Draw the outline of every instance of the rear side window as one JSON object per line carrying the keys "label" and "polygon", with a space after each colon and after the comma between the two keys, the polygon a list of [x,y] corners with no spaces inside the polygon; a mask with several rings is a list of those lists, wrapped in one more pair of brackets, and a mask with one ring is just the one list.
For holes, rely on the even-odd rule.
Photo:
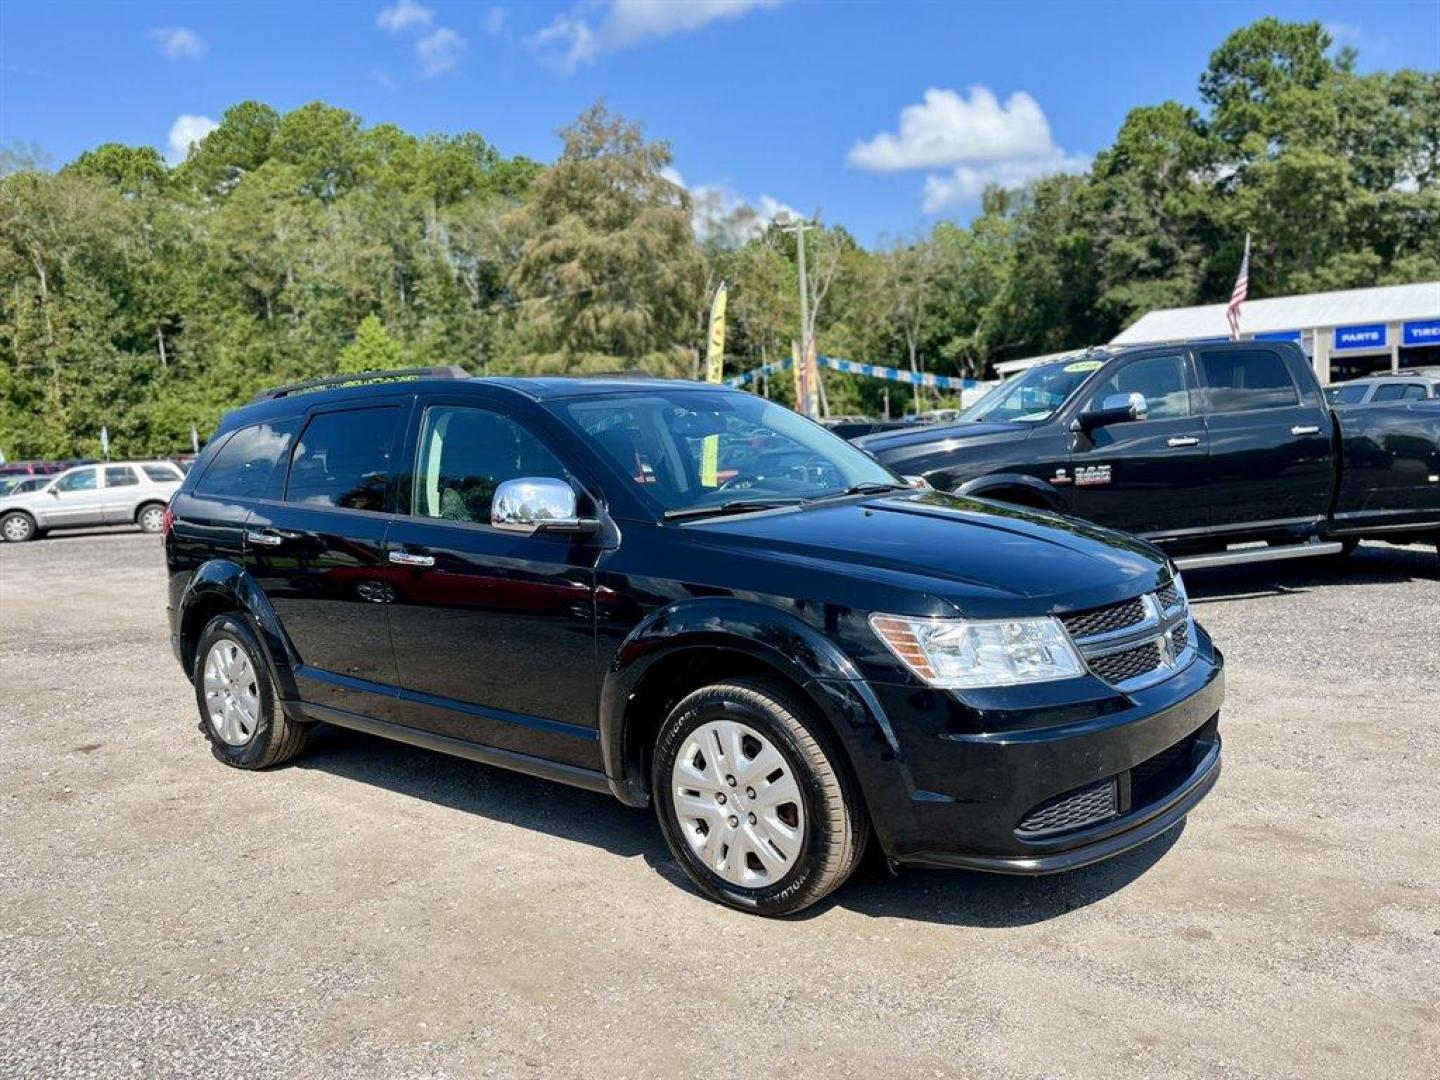
{"label": "rear side window", "polygon": [[198,495],[240,498],[260,498],[264,494],[267,483],[276,464],[284,458],[289,444],[289,432],[265,423],[240,429],[223,445],[200,478],[195,490]]}
{"label": "rear side window", "polygon": [[395,405],[375,408],[317,414],[310,420],[294,450],[285,497],[285,501],[315,506],[374,511],[384,511],[394,445],[401,412]]}
{"label": "rear side window", "polygon": [[114,466],[105,468],[105,487],[114,488],[134,485],[138,485],[139,480],[132,468],[128,466]]}
{"label": "rear side window", "polygon": [[1207,385],[1211,411],[1229,412],[1290,407],[1298,405],[1298,394],[1283,361],[1278,355],[1267,350],[1201,352],[1200,365]]}
{"label": "rear side window", "polygon": [[1385,384],[1377,389],[1373,401],[1378,402],[1386,401],[1419,400],[1425,398],[1425,387],[1420,384]]}
{"label": "rear side window", "polygon": [[494,491],[502,482],[523,477],[566,478],[567,472],[557,458],[530,432],[503,415],[481,408],[437,406],[426,409],[419,446],[419,465],[415,480],[414,515],[455,521],[489,524]]}
{"label": "rear side window", "polygon": [[141,467],[150,481],[162,483],[178,481],[183,479],[183,474],[178,466],[168,465],[145,465]]}
{"label": "rear side window", "polygon": [[1182,355],[1148,357],[1128,363],[1103,381],[1096,389],[1088,406],[1092,409],[1099,408],[1105,399],[1114,395],[1140,393],[1146,398],[1147,419],[1179,418],[1191,415],[1190,401],[1185,362]]}
{"label": "rear side window", "polygon": [[1363,401],[1369,388],[1368,384],[1347,384],[1335,389],[1331,394],[1332,402],[1342,404],[1353,404]]}

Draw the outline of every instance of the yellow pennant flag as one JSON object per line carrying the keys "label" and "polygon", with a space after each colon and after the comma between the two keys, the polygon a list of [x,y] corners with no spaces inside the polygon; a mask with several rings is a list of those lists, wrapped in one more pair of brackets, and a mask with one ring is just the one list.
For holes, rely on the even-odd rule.
{"label": "yellow pennant flag", "polygon": [[[727,286],[722,282],[716,292],[710,314],[706,361],[706,381],[715,384],[722,383],[725,336],[725,320],[727,297]],[[714,488],[718,485],[718,435],[705,436],[702,448],[701,486]]]}

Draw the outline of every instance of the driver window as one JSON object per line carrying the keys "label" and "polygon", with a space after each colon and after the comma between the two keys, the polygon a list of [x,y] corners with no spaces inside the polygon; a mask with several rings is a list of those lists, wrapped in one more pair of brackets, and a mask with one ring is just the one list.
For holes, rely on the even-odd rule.
{"label": "driver window", "polygon": [[1190,398],[1184,357],[1178,355],[1148,357],[1126,364],[1096,387],[1087,409],[1098,409],[1106,398],[1112,395],[1138,393],[1145,396],[1149,420],[1185,417],[1191,415]]}
{"label": "driver window", "polygon": [[56,485],[56,490],[63,492],[88,491],[97,489],[98,472],[94,469],[86,469],[69,474],[61,478]]}
{"label": "driver window", "polygon": [[523,477],[568,478],[568,472],[556,457],[527,430],[501,414],[481,408],[437,406],[426,409],[421,429],[412,513],[418,516],[489,525],[493,495],[502,482]]}

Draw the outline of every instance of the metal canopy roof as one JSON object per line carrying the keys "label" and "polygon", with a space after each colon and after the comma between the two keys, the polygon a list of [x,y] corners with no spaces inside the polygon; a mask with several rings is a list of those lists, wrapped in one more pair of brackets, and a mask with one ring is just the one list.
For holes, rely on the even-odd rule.
{"label": "metal canopy roof", "polygon": [[[1249,334],[1440,318],[1440,281],[1436,281],[1245,301],[1242,311],[1241,334]],[[1197,338],[1228,337],[1225,303],[1149,312],[1114,338],[1112,344],[1123,345]]]}

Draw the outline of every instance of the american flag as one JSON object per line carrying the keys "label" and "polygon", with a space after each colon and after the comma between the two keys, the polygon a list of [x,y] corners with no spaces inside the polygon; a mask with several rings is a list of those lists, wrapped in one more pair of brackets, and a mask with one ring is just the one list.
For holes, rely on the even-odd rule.
{"label": "american flag", "polygon": [[1250,252],[1250,234],[1247,233],[1241,266],[1227,308],[1226,315],[1230,330],[1231,340],[1239,340],[1239,331],[1242,305],[1248,294],[1248,279]]}

